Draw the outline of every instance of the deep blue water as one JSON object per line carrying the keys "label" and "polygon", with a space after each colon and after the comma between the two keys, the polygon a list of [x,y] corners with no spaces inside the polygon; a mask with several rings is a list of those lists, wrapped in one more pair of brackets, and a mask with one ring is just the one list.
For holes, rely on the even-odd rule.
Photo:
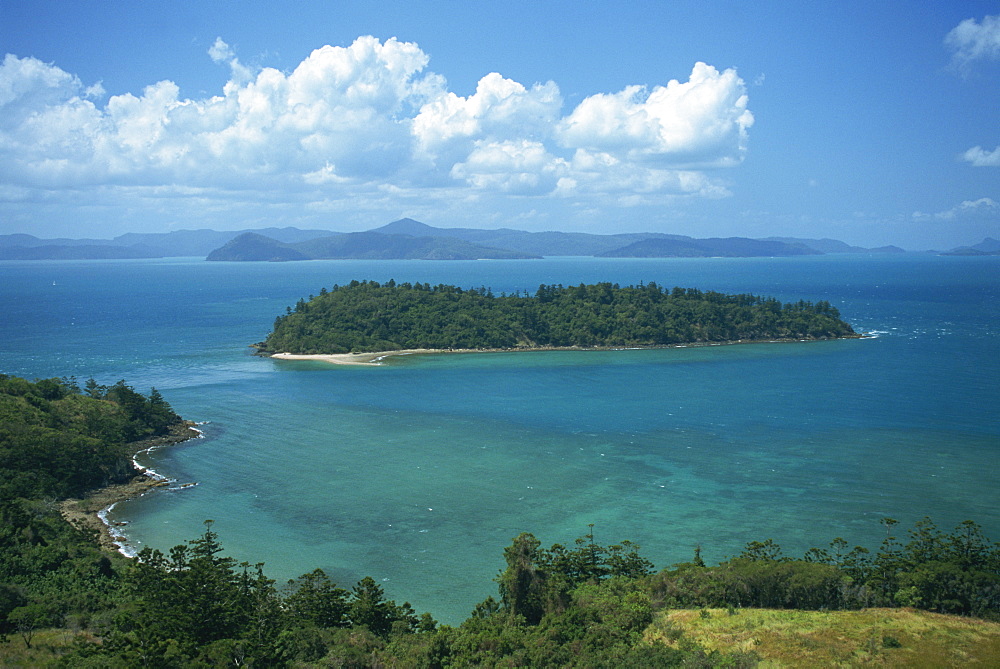
{"label": "deep blue water", "polygon": [[[884,534],[878,519],[891,515],[906,526],[929,514],[945,529],[971,518],[1000,540],[1000,419],[1000,261],[996,258],[908,256],[827,256],[775,259],[630,259],[560,258],[530,261],[315,261],[303,263],[212,263],[195,260],[1,262],[0,272],[0,371],[30,378],[73,375],[109,384],[123,378],[143,393],[155,385],[182,416],[205,422],[206,438],[150,455],[149,465],[196,488],[150,495],[115,509],[135,544],[166,548],[198,535],[210,517],[229,552],[243,561],[266,562],[266,572],[282,581],[320,566],[346,587],[367,574],[382,582],[389,595],[455,623],[491,593],[504,546],[520,531],[532,531],[546,544],[571,542],[594,524],[598,541],[634,540],[659,567],[689,559],[697,543],[710,562],[738,553],[747,541],[772,538],[794,556],[837,537],[874,547]],[[774,296],[784,300],[830,300],[858,330],[878,333],[875,339],[634,351],[501,353],[404,357],[372,369],[251,357],[247,345],[263,338],[285,307],[338,282],[389,279],[490,287],[496,292],[534,291],[540,283],[645,282]]]}

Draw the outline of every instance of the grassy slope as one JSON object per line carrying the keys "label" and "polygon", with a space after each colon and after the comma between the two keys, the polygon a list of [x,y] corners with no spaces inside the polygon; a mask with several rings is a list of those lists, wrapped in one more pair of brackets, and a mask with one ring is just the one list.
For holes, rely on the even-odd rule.
{"label": "grassy slope", "polygon": [[[738,609],[733,616],[724,609],[709,609],[710,617],[704,617],[698,610],[675,610],[661,614],[646,633],[648,638],[671,642],[671,630],[682,630],[686,636],[709,649],[754,651],[762,658],[761,667],[955,667],[959,666],[1000,667],[1000,624],[969,618],[936,614],[912,609],[874,609],[830,612],[753,609]],[[899,642],[899,647],[893,647],[892,638]]]}

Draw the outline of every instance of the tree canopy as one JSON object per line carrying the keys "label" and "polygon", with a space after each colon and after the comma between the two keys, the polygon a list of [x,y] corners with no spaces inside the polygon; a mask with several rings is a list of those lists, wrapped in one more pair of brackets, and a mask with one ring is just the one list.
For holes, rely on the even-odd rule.
{"label": "tree canopy", "polygon": [[541,285],[534,294],[495,295],[486,287],[467,289],[446,285],[390,282],[354,281],[300,301],[276,319],[273,330],[258,347],[263,351],[308,354],[386,351],[412,349],[497,349],[567,347],[651,347],[677,344],[740,341],[818,339],[857,336],[850,325],[840,319],[839,311],[826,301],[785,303],[748,294],[732,295],[690,288],[665,289],[654,283],[625,287],[609,283],[573,286]]}
{"label": "tree canopy", "polygon": [[45,379],[33,381],[0,374],[0,499],[44,496],[65,497],[79,495],[89,489],[127,480],[136,474],[132,466],[132,450],[125,444],[165,433],[171,425],[181,420],[155,387],[146,397],[121,380],[112,386],[103,386],[90,379],[82,390],[74,379]]}

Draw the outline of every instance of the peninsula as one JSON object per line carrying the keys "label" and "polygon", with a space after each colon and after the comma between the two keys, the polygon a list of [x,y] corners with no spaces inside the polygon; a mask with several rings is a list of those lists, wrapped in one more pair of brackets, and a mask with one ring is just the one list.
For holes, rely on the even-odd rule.
{"label": "peninsula", "polygon": [[787,303],[747,294],[731,295],[689,288],[665,289],[654,283],[624,287],[609,283],[573,286],[543,285],[533,294],[494,295],[489,288],[464,289],[453,286],[390,282],[354,281],[300,301],[275,320],[274,328],[264,341],[254,345],[261,354],[287,358],[313,358],[345,363],[366,363],[380,356],[404,352],[616,348],[764,341],[818,340],[859,336],[828,301]]}

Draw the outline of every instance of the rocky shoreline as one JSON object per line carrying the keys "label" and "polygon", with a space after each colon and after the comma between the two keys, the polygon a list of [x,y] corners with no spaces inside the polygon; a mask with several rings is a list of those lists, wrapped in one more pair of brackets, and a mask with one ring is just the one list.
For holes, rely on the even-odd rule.
{"label": "rocky shoreline", "polygon": [[[135,476],[125,483],[116,483],[91,492],[82,499],[68,499],[60,502],[60,511],[63,518],[72,525],[86,532],[93,533],[100,546],[108,550],[121,551],[123,538],[113,527],[104,520],[104,514],[117,503],[139,497],[155,489],[169,486],[172,482],[134,464]],[[171,427],[168,434],[136,442],[131,444],[137,454],[165,446],[179,443],[202,436],[201,432],[195,428],[195,423],[188,421],[183,421]]]}

